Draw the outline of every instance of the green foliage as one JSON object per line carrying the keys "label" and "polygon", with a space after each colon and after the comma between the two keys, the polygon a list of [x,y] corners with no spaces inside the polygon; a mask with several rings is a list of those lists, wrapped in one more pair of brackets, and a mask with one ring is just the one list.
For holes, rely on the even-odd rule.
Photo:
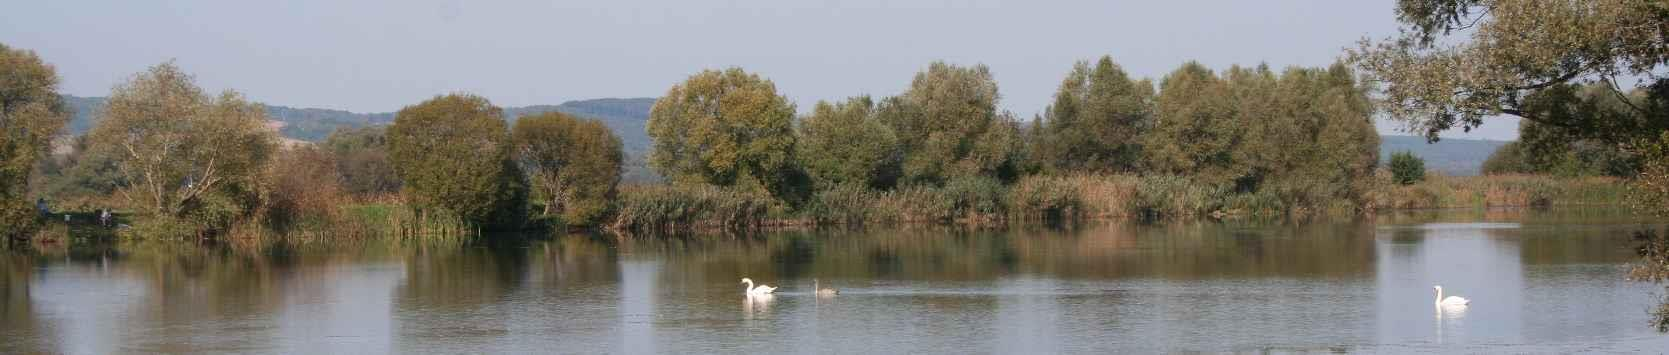
{"label": "green foliage", "polygon": [[1138,184],[1129,209],[1144,219],[1176,219],[1205,216],[1217,210],[1223,189],[1209,185],[1202,185],[1187,177],[1172,175],[1143,176]]}
{"label": "green foliage", "polygon": [[265,126],[266,116],[260,105],[246,101],[236,92],[228,91],[216,96],[207,95],[194,83],[194,79],[170,62],[155,66],[113,89],[102,118],[89,134],[89,145],[96,155],[112,158],[123,183],[117,192],[142,214],[192,225],[201,233],[222,231],[235,220],[249,214],[259,203],[257,191],[261,173],[276,150],[276,136]]}
{"label": "green foliage", "polygon": [[677,182],[731,186],[739,184],[758,184],[779,192],[781,172],[791,168],[795,139],[792,128],[795,109],[786,97],[779,95],[772,82],[736,67],[721,71],[709,70],[693,75],[681,84],[674,85],[652,108],[646,130],[655,143],[649,155],[649,164],[663,175]]}
{"label": "green foliage", "polygon": [[334,155],[343,188],[348,192],[361,196],[394,193],[400,190],[401,182],[389,157],[386,131],[388,126],[371,126],[360,128],[342,127],[331,133],[320,146]]}
{"label": "green foliage", "polygon": [[1021,219],[1034,220],[1061,221],[1084,216],[1087,211],[1084,190],[1079,186],[1073,186],[1072,180],[1052,178],[1040,176],[1031,176],[1021,180],[1012,186],[1008,192],[1007,200],[1012,214]]}
{"label": "green foliage", "polygon": [[1131,172],[1137,169],[1142,152],[1140,139],[1153,124],[1155,94],[1153,84],[1146,80],[1133,80],[1109,57],[1103,56],[1092,68],[1088,62],[1078,62],[1056,92],[1054,104],[1047,108],[1035,135],[1033,152],[1043,165],[1055,171],[1082,171]]}
{"label": "green foliage", "polygon": [[1640,172],[1630,184],[1630,202],[1639,211],[1658,216],[1669,216],[1669,131],[1660,133],[1656,139],[1648,140],[1641,140],[1633,145],[1642,162]]}
{"label": "green foliage", "polygon": [[1156,100],[1159,119],[1146,141],[1148,165],[1157,172],[1192,176],[1206,184],[1225,185],[1248,174],[1243,161],[1238,161],[1233,157],[1244,137],[1246,127],[1231,119],[1234,108],[1227,83],[1203,66],[1195,62],[1189,62],[1166,76],[1161,83],[1161,90]]}
{"label": "green foliage", "polygon": [[851,226],[861,225],[869,221],[873,218],[881,217],[874,214],[876,211],[872,208],[879,198],[878,193],[862,186],[849,184],[842,184],[818,191],[809,204],[801,213],[819,224],[843,224]]}
{"label": "green foliage", "polygon": [[777,206],[777,202],[768,194],[760,190],[708,185],[664,185],[626,189],[622,191],[614,228],[620,230],[646,232],[681,231],[699,229],[744,229],[759,226]]}
{"label": "green foliage", "polygon": [[529,177],[535,196],[545,203],[543,215],[561,214],[565,223],[580,225],[590,225],[597,222],[607,211],[610,199],[614,199],[623,169],[624,157],[620,140],[601,121],[578,118],[563,113],[551,112],[518,118],[512,130],[511,141],[515,148],[514,156]]}
{"label": "green foliage", "polygon": [[[1454,128],[1470,129],[1482,124],[1484,118],[1504,114],[1515,115],[1540,124],[1575,129],[1578,139],[1586,135],[1627,134],[1662,131],[1666,122],[1658,120],[1654,130],[1616,129],[1606,127],[1647,120],[1614,120],[1593,115],[1565,115],[1561,112],[1583,111],[1584,107],[1559,104],[1556,110],[1544,110],[1535,101],[1550,101],[1536,96],[1574,97],[1570,82],[1595,81],[1622,95],[1618,76],[1658,77],[1654,71],[1669,59],[1669,51],[1663,51],[1662,27],[1669,11],[1659,0],[1591,1],[1489,0],[1401,0],[1397,9],[1399,21],[1407,25],[1398,36],[1376,42],[1364,40],[1348,56],[1380,84],[1385,111],[1435,140],[1439,132]],[[1630,109],[1647,117],[1662,117],[1661,110],[1637,105]],[[1446,39],[1450,35],[1467,36],[1460,39]],[[1651,85],[1662,86],[1662,79]]]}
{"label": "green foliage", "polygon": [[328,230],[330,225],[338,222],[338,206],[344,203],[344,191],[338,170],[338,163],[331,153],[308,145],[281,150],[265,173],[260,191],[262,204],[259,216],[265,227],[282,234]]}
{"label": "green foliage", "polygon": [[1159,173],[1189,176],[1195,183],[1247,193],[1267,190],[1292,207],[1310,207],[1341,199],[1355,201],[1370,188],[1368,178],[1377,162],[1379,141],[1371,120],[1372,109],[1364,87],[1356,83],[1350,69],[1338,63],[1328,68],[1290,68],[1278,76],[1263,65],[1256,68],[1232,67],[1223,79],[1197,63],[1188,63],[1165,78],[1157,102],[1158,123],[1146,138],[1147,165]]}
{"label": "green foliage", "polygon": [[1515,141],[1502,146],[1490,155],[1484,162],[1481,169],[1483,174],[1489,175],[1512,174],[1527,174],[1535,171],[1519,142]]}
{"label": "green foliage", "polygon": [[64,125],[68,115],[56,92],[58,81],[54,68],[44,62],[32,51],[10,48],[0,43],[0,226],[7,226],[0,233],[0,238],[32,234],[36,213],[33,199],[28,196],[32,172],[40,158],[50,153],[52,140]]}
{"label": "green foliage", "polygon": [[1409,185],[1424,180],[1425,176],[1424,160],[1414,155],[1410,152],[1399,152],[1393,154],[1389,162],[1388,167],[1392,173],[1393,181],[1402,185]]}
{"label": "green foliage", "polygon": [[484,98],[466,94],[451,94],[438,97],[401,109],[387,132],[389,156],[404,184],[402,190],[410,202],[420,209],[437,208],[472,224],[492,228],[517,228],[525,215],[526,187],[521,173],[510,158],[511,146],[500,108],[494,106]]}
{"label": "green foliage", "polygon": [[903,177],[906,183],[940,184],[955,178],[982,176],[1011,180],[1018,176],[1022,148],[1018,122],[1006,113],[999,113],[996,107],[999,97],[997,86],[988,68],[983,65],[964,67],[934,61],[925,71],[916,74],[908,89],[900,95],[883,100],[876,112],[878,119],[892,128],[903,153]]}
{"label": "green foliage", "polygon": [[896,138],[891,129],[876,118],[874,104],[866,95],[838,103],[819,102],[811,115],[804,118],[798,127],[799,139],[798,162],[821,190],[849,184],[884,189],[892,188],[901,173],[900,155]]}

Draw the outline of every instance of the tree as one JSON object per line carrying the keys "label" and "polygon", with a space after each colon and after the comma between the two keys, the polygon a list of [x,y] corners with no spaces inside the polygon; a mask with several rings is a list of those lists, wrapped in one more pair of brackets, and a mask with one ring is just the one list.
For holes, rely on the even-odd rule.
{"label": "tree", "polygon": [[1509,174],[1525,174],[1534,172],[1527,160],[1528,158],[1521,147],[1520,142],[1514,141],[1503,145],[1493,152],[1489,156],[1484,162],[1481,167],[1481,172],[1486,175]]}
{"label": "tree", "polygon": [[649,155],[650,165],[663,175],[676,182],[689,182],[728,186],[743,183],[774,188],[773,192],[781,191],[781,176],[790,169],[795,143],[792,126],[795,109],[786,97],[779,95],[773,82],[737,68],[721,70],[707,70],[691,76],[681,84],[674,85],[652,108],[647,125],[647,132],[654,143]]}
{"label": "tree", "polygon": [[359,128],[339,127],[328,136],[321,146],[334,155],[342,186],[348,192],[359,195],[381,194],[398,192],[402,184],[388,156],[386,126],[370,126]]}
{"label": "tree", "polygon": [[[1439,132],[1453,128],[1469,130],[1482,124],[1485,118],[1507,113],[1540,124],[1571,129],[1582,135],[1603,136],[1620,133],[1651,133],[1664,130],[1669,124],[1661,110],[1633,104],[1628,110],[1647,119],[1618,122],[1582,121],[1582,117],[1550,116],[1532,109],[1529,98],[1544,90],[1585,80],[1605,86],[1611,95],[1626,96],[1618,77],[1643,77],[1655,87],[1669,86],[1658,71],[1669,58],[1669,38],[1662,35],[1669,12],[1669,4],[1650,0],[1584,1],[1502,0],[1401,0],[1397,9],[1398,20],[1405,24],[1399,36],[1377,42],[1365,40],[1348,56],[1382,85],[1382,105],[1390,115],[1435,141]],[[1470,35],[1467,41],[1443,40],[1456,32]],[[1615,144],[1640,137],[1610,140]]]}
{"label": "tree", "polygon": [[1224,185],[1246,176],[1249,172],[1243,161],[1234,157],[1244,138],[1245,126],[1231,119],[1236,113],[1227,83],[1219,78],[1209,69],[1195,62],[1188,62],[1165,77],[1161,83],[1161,89],[1156,101],[1157,119],[1151,132],[1145,139],[1147,165],[1158,172],[1193,176],[1196,180],[1215,185]]}
{"label": "tree", "polygon": [[389,156],[403,183],[402,192],[417,208],[439,208],[473,224],[489,227],[514,228],[520,223],[525,211],[526,188],[520,172],[510,158],[511,147],[502,110],[481,97],[467,94],[448,94],[403,108],[397,114],[394,122],[387,130]]}
{"label": "tree", "polygon": [[1055,170],[1076,171],[1132,172],[1136,170],[1141,156],[1141,138],[1151,126],[1155,93],[1152,82],[1145,80],[1133,80],[1107,56],[1103,56],[1092,68],[1088,62],[1078,62],[1055,94],[1054,104],[1047,108],[1041,124],[1039,144],[1035,152],[1044,163]]}
{"label": "tree", "polygon": [[615,196],[623,169],[624,158],[621,141],[600,121],[575,117],[559,112],[548,112],[519,118],[513,127],[511,140],[515,148],[514,156],[523,170],[529,174],[534,195],[544,201],[543,215],[561,214],[567,223],[582,224],[594,223],[607,212],[608,204]]}
{"label": "tree", "polygon": [[892,128],[904,155],[903,175],[906,182],[940,184],[952,178],[982,176],[1012,179],[1017,175],[1021,140],[1017,121],[1007,114],[998,112],[996,107],[999,97],[997,85],[986,66],[963,67],[934,61],[925,71],[917,73],[907,90],[900,95],[883,100],[877,112],[878,118]]}
{"label": "tree", "polygon": [[262,106],[245,100],[240,94],[228,90],[217,96],[206,95],[193,79],[169,61],[150,68],[112,90],[101,119],[89,134],[89,144],[114,160],[124,184],[117,193],[141,212],[168,219],[189,218],[198,231],[217,229],[248,213],[256,204],[254,188],[260,173],[276,150],[276,136],[266,125],[267,117]]}
{"label": "tree", "polygon": [[896,138],[891,129],[875,117],[875,105],[868,96],[860,96],[838,103],[819,102],[811,115],[805,117],[798,127],[800,147],[798,161],[821,190],[848,184],[884,189],[893,187],[900,173],[900,159]]}
{"label": "tree", "polygon": [[[1615,95],[1607,85],[1582,85],[1560,84],[1536,91],[1525,99],[1525,109],[1533,115],[1572,124],[1577,127],[1548,125],[1529,120],[1520,121],[1519,140],[1529,172],[1575,176],[1594,176],[1605,175],[1625,177],[1636,175],[1638,167],[1637,157],[1627,151],[1626,145],[1639,138],[1649,138],[1631,130],[1652,126],[1651,122],[1641,121],[1649,117],[1631,113],[1630,106],[1650,107],[1649,95],[1638,89],[1625,96]],[[1653,129],[1645,128],[1647,132],[1662,131],[1666,128]]]}
{"label": "tree", "polygon": [[1419,158],[1408,151],[1393,153],[1388,163],[1389,168],[1392,173],[1394,181],[1401,185],[1409,185],[1424,180],[1425,171],[1423,159]]}
{"label": "tree", "polygon": [[56,136],[69,117],[56,91],[58,82],[54,68],[44,62],[32,51],[10,48],[0,43],[0,225],[8,226],[0,237],[23,235],[29,233],[37,214],[32,201],[28,197],[30,175],[39,159],[50,152],[52,139]]}
{"label": "tree", "polygon": [[1354,72],[1340,62],[1327,68],[1288,68],[1278,76],[1264,64],[1253,68],[1233,66],[1220,77],[1197,63],[1187,63],[1166,77],[1158,97],[1156,125],[1146,138],[1147,166],[1161,173],[1187,175],[1205,183],[1242,192],[1267,191],[1294,207],[1311,207],[1339,199],[1356,199],[1369,188],[1367,181],[1377,163],[1378,137],[1371,120],[1373,110],[1365,87],[1354,81]]}
{"label": "tree", "polygon": [[[1373,124],[1373,107],[1368,96],[1368,87],[1357,82],[1355,72],[1341,62],[1325,68],[1288,68],[1277,78],[1265,67],[1230,75],[1230,81],[1239,97],[1257,96],[1256,92],[1264,92],[1262,102],[1242,100],[1237,103],[1242,123],[1251,127],[1248,148],[1254,154],[1249,162],[1259,190],[1273,190],[1292,206],[1316,206],[1339,199],[1358,200],[1371,188],[1371,177],[1379,159],[1380,138]],[[1255,84],[1239,85],[1242,76]]]}

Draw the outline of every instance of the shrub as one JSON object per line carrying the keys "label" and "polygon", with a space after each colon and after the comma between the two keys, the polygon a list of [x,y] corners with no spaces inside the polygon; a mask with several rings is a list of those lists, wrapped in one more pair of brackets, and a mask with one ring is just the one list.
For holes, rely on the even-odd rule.
{"label": "shrub", "polygon": [[363,196],[394,193],[399,191],[401,184],[388,155],[386,132],[386,126],[371,126],[362,128],[340,128],[330,134],[322,144],[323,148],[332,153],[341,176],[341,185],[348,193]]}
{"label": "shrub", "polygon": [[871,213],[875,211],[872,207],[880,200],[876,193],[856,184],[842,184],[817,193],[802,213],[814,221],[821,224],[835,223],[853,225],[860,225],[870,220]]}
{"label": "shrub", "polygon": [[744,229],[760,225],[778,204],[768,193],[760,189],[728,188],[706,185],[664,185],[666,186],[630,187],[622,190],[621,197],[617,202],[616,215],[613,225],[615,229],[625,231],[679,231],[701,229]]}
{"label": "shrub", "polygon": [[1083,199],[1083,179],[1072,179],[1042,176],[1032,176],[1021,179],[1008,191],[1008,199],[1012,213],[1018,219],[1043,220],[1058,220],[1082,217],[1086,212],[1085,203]]}
{"label": "shrub", "polygon": [[1424,180],[1425,176],[1424,160],[1414,155],[1409,151],[1393,153],[1388,163],[1389,168],[1393,175],[1393,180],[1397,183],[1403,185],[1407,185]]}
{"label": "shrub", "polygon": [[1144,176],[1139,183],[1130,210],[1138,214],[1145,219],[1171,218],[1169,217],[1183,218],[1207,215],[1215,211],[1219,205],[1219,196],[1223,194],[1225,188],[1209,186],[1197,183],[1186,177],[1170,175]]}
{"label": "shrub", "polygon": [[1637,210],[1659,216],[1669,216],[1669,132],[1664,132],[1655,140],[1644,140],[1635,144],[1635,149],[1641,160],[1640,172],[1630,185],[1628,196],[1629,201]]}
{"label": "shrub", "polygon": [[258,216],[266,227],[281,233],[300,229],[321,230],[336,222],[338,206],[345,200],[336,163],[330,154],[312,147],[297,147],[280,152],[266,174],[262,199],[263,205]]}
{"label": "shrub", "polygon": [[982,176],[962,176],[950,180],[940,191],[940,198],[949,203],[953,212],[953,218],[987,219],[1005,214],[1007,206],[1005,199],[1006,188],[999,181],[994,178]]}

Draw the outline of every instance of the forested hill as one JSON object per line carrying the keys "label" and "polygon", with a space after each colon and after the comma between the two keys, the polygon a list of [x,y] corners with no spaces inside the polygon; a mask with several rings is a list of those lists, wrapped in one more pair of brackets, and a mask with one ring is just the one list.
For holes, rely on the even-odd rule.
{"label": "forested hill", "polygon": [[1425,138],[1419,136],[1381,135],[1380,158],[1382,163],[1388,160],[1393,152],[1408,151],[1424,159],[1427,170],[1439,171],[1452,176],[1466,176],[1479,175],[1482,164],[1492,153],[1508,142],[1504,141],[1445,138],[1437,142],[1428,144]]}
{"label": "forested hill", "polygon": [[[648,141],[644,125],[654,98],[632,98],[618,99],[610,98],[566,102],[559,105],[540,105],[505,108],[506,118],[511,119],[525,114],[558,111],[603,121],[621,137],[627,151],[633,153],[647,151]],[[395,113],[357,113],[340,110],[265,105],[269,116],[284,124],[280,131],[284,137],[308,141],[320,141],[338,126],[358,127],[392,123]],[[73,109],[74,115],[68,127],[72,135],[85,134],[91,127],[97,112],[103,109],[105,98],[63,95],[65,102]]]}

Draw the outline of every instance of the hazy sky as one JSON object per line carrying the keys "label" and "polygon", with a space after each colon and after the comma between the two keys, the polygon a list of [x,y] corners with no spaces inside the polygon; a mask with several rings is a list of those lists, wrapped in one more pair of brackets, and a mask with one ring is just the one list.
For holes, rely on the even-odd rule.
{"label": "hazy sky", "polygon": [[[1329,65],[1360,37],[1387,37],[1396,31],[1391,1],[696,1],[665,0],[569,1],[465,1],[443,0],[362,1],[114,1],[52,0],[10,2],[0,14],[0,43],[35,50],[57,68],[65,94],[104,97],[112,86],[147,67],[172,58],[209,90],[235,89],[255,100],[278,105],[386,113],[445,92],[466,91],[485,96],[501,106],[555,104],[570,100],[609,97],[653,97],[700,69],[737,66],[768,77],[804,111],[817,101],[863,94],[892,96],[906,87],[913,74],[934,60],[990,66],[999,84],[1004,108],[1027,118],[1043,109],[1073,62],[1109,54],[1133,76],[1158,78],[1189,59],[1219,70],[1233,64]],[[1516,122],[1501,119],[1463,137],[1510,139],[1516,136]],[[1390,133],[1395,124],[1381,124],[1382,132]]]}

